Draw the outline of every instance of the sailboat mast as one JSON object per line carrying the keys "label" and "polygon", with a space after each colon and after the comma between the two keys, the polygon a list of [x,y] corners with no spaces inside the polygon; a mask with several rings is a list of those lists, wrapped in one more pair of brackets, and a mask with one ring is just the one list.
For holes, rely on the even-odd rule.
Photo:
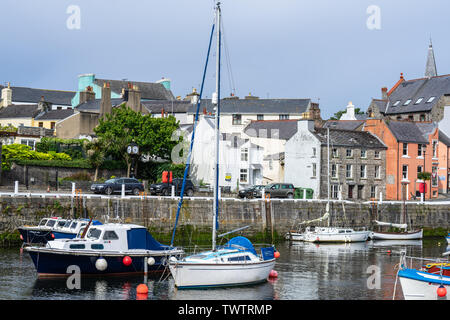
{"label": "sailboat mast", "polygon": [[212,244],[212,250],[215,251],[216,249],[216,234],[218,214],[219,200],[218,202],[219,182],[219,153],[220,131],[220,117],[219,119],[220,111],[220,72],[221,44],[220,19],[221,13],[220,6],[220,2],[217,2],[216,11],[217,52],[216,57],[216,90],[214,95],[213,102],[216,106],[215,111],[215,129],[216,133],[215,154],[215,167],[214,188],[213,211],[213,221]]}
{"label": "sailboat mast", "polygon": [[[327,213],[329,213],[330,195],[330,187],[331,189],[330,182],[330,137],[329,128],[327,128],[327,171],[327,205],[326,209]],[[328,214],[328,227],[330,227],[330,214]]]}

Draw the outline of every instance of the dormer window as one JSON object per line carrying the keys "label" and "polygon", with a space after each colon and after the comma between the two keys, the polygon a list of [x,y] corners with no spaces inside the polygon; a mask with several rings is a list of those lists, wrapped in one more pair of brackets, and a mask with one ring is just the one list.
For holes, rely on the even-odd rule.
{"label": "dormer window", "polygon": [[393,105],[394,107],[398,106],[401,101],[399,100],[397,100]]}
{"label": "dormer window", "polygon": [[415,103],[416,104],[420,104],[423,100],[425,98],[422,97],[418,99]]}
{"label": "dormer window", "polygon": [[434,101],[436,97],[432,96],[434,97],[430,97],[427,101],[426,103],[430,103]]}
{"label": "dormer window", "polygon": [[411,99],[409,99],[402,105],[406,106],[410,104],[411,103]]}

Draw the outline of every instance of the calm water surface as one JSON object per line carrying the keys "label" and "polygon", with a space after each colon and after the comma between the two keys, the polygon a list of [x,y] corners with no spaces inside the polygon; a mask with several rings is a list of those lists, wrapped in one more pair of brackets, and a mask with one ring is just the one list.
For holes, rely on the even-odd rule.
{"label": "calm water surface", "polygon": [[[399,261],[398,255],[386,253],[390,250],[398,250],[405,248],[410,256],[436,258],[449,249],[444,239],[435,240],[399,242],[383,241],[348,244],[327,244],[319,245],[301,242],[293,244],[286,243],[278,244],[277,248],[281,254],[274,269],[278,272],[278,278],[262,284],[246,287],[199,290],[175,290],[173,279],[169,276],[156,276],[148,279],[149,291],[147,299],[156,300],[201,300],[205,299],[222,300],[349,300],[390,300],[393,296],[396,272],[394,268]],[[122,277],[82,278],[81,289],[68,290],[65,279],[38,279],[34,266],[28,254],[17,249],[0,249],[0,300],[42,299],[47,300],[67,299],[80,300],[119,300],[140,299],[136,294],[136,286],[144,281],[144,276],[130,277]],[[376,265],[381,272],[380,281],[380,289],[368,289],[368,279],[372,274],[367,272],[370,265]],[[396,299],[402,299],[401,286],[397,284]]]}

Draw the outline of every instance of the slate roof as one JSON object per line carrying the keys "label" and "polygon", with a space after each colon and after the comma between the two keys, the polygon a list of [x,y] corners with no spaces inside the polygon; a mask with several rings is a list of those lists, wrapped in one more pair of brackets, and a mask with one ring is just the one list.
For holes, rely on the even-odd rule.
{"label": "slate roof", "polygon": [[399,142],[416,143],[424,144],[428,144],[428,138],[427,133],[430,128],[431,124],[421,124],[413,122],[407,121],[390,121],[387,125],[390,130],[394,135]]}
{"label": "slate roof", "polygon": [[[57,105],[71,106],[71,100],[77,92],[71,91],[52,90],[44,89],[39,89],[24,87],[11,87],[12,91],[12,102],[34,103],[38,103],[43,95],[45,101]],[[0,86],[0,90],[4,88],[3,86]]]}
{"label": "slate roof", "polygon": [[[389,95],[389,103],[386,109],[386,114],[414,113],[415,112],[425,112],[430,111],[443,95],[450,94],[450,75],[444,75],[435,77],[410,80],[401,82],[395,90]],[[436,97],[432,102],[427,102],[432,97]],[[404,105],[408,100],[412,100],[408,105]],[[394,106],[397,101],[400,101],[398,105]],[[422,101],[418,102],[419,98],[423,98]]]}
{"label": "slate roof", "polygon": [[[345,130],[329,129],[330,137],[330,147],[333,146],[346,147],[363,148],[387,149],[386,145],[374,135],[369,132],[365,131],[355,131]],[[319,140],[323,146],[327,144],[328,137],[327,136],[327,129],[321,128],[314,131],[316,132],[312,132]]]}
{"label": "slate roof", "polygon": [[59,110],[50,110],[44,113],[40,114],[35,117],[35,120],[61,120],[66,118],[74,114],[74,110],[72,109],[61,109]]}
{"label": "slate roof", "polygon": [[187,113],[193,105],[189,101],[179,100],[153,100],[151,101],[142,101],[141,103],[150,113],[155,114],[160,113],[164,109],[165,112],[172,113]]}
{"label": "slate roof", "polygon": [[[85,102],[77,106],[75,109],[79,111],[92,112],[99,113],[100,111],[101,99],[94,99]],[[126,101],[121,98],[112,98],[111,101],[113,107],[117,105],[119,105]]]}
{"label": "slate roof", "polygon": [[323,128],[337,129],[346,130],[356,130],[364,124],[366,122],[363,120],[328,120],[323,126]]}
{"label": "slate roof", "polygon": [[251,137],[268,138],[276,139],[289,140],[297,131],[297,124],[298,120],[262,120],[260,121],[251,121],[244,129],[244,133]]}
{"label": "slate roof", "polygon": [[388,100],[373,99],[372,102],[374,104],[375,104],[381,113],[384,113],[386,109],[387,103],[388,105]]}
{"label": "slate roof", "polygon": [[[301,114],[307,111],[311,101],[310,99],[221,99],[220,106],[220,113],[237,114]],[[200,107],[200,112],[203,112],[204,107],[209,114],[214,112],[211,99],[202,99]],[[190,105],[188,114],[192,114],[196,112],[196,105]]]}
{"label": "slate roof", "polygon": [[23,105],[13,105],[15,104],[8,106],[1,109],[0,110],[0,118],[33,118],[39,114],[38,106],[37,104]]}
{"label": "slate roof", "polygon": [[128,83],[138,86],[142,99],[155,100],[174,100],[175,98],[170,90],[168,90],[160,83],[141,82],[133,81],[110,80],[104,79],[95,79],[93,82],[102,88],[106,82],[110,84],[111,91],[121,95],[123,89],[128,89]]}
{"label": "slate roof", "polygon": [[450,147],[450,138],[446,135],[440,130],[439,131],[439,141]]}

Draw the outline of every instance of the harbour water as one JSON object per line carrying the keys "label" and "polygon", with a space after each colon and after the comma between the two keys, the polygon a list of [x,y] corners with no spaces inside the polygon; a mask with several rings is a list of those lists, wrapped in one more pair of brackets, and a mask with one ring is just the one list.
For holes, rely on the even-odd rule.
{"label": "harbour water", "polygon": [[[306,300],[389,300],[393,298],[396,275],[396,267],[400,258],[394,252],[405,248],[409,256],[432,258],[440,257],[442,253],[448,250],[446,240],[442,239],[398,242],[386,241],[346,244],[323,244],[299,243],[291,244],[287,242],[278,244],[277,248],[281,254],[274,269],[278,272],[278,277],[265,283],[246,287],[227,288],[200,290],[176,290],[171,276],[156,276],[148,278],[149,294],[143,299],[156,300]],[[38,279],[32,262],[28,254],[17,248],[12,249],[0,249],[0,300],[131,300],[142,299],[136,292],[136,287],[145,280],[143,276],[121,277],[81,278],[81,289],[69,289],[65,279]],[[400,283],[398,283],[395,292],[395,299],[399,300],[403,299]],[[419,263],[412,266],[419,267]]]}

